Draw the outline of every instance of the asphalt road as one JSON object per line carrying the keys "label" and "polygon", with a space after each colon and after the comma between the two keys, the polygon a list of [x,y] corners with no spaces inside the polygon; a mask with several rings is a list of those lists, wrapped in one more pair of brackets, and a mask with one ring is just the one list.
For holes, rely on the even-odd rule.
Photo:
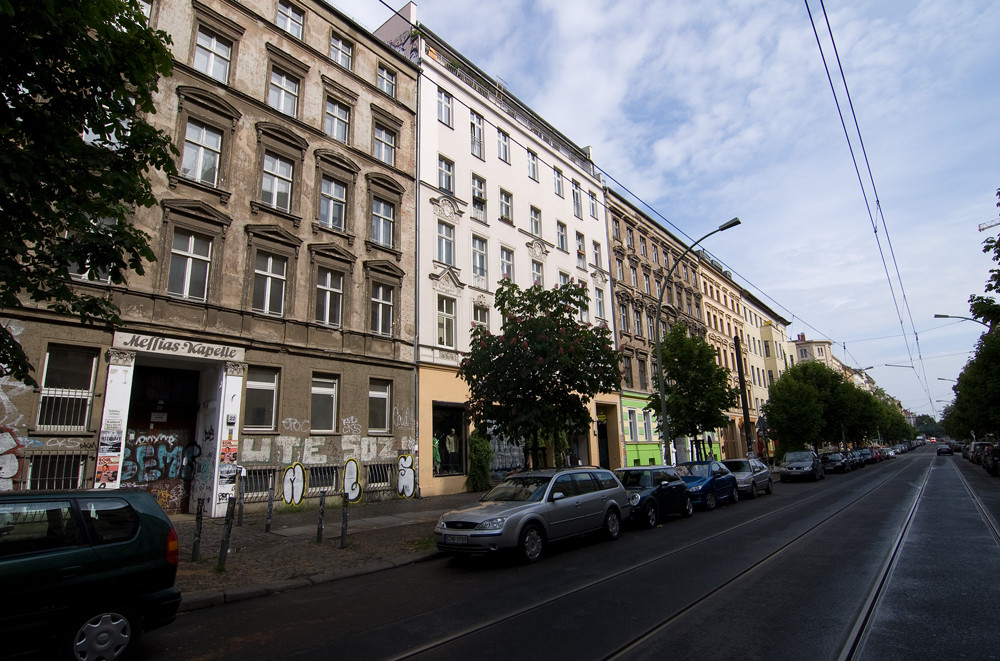
{"label": "asphalt road", "polygon": [[774,494],[667,522],[652,531],[629,530],[616,542],[587,539],[551,546],[546,559],[526,567],[507,559],[442,559],[186,614],[170,626],[148,634],[141,649],[144,659],[387,659],[391,658],[548,659],[917,659],[1000,658],[1000,647],[993,629],[982,626],[994,619],[1000,595],[996,587],[1000,558],[995,522],[1000,516],[1000,481],[958,457],[937,457],[932,445],[847,475],[831,475],[818,483],[776,484]]}

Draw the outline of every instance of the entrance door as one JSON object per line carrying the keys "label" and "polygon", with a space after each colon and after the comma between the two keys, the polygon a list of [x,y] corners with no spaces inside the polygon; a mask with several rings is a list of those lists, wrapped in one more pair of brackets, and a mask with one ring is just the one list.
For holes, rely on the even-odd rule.
{"label": "entrance door", "polygon": [[136,366],[133,381],[122,470],[122,487],[139,487],[151,492],[166,512],[187,512],[195,463],[201,452],[196,440],[195,431],[199,406],[199,373],[195,371],[143,366]]}

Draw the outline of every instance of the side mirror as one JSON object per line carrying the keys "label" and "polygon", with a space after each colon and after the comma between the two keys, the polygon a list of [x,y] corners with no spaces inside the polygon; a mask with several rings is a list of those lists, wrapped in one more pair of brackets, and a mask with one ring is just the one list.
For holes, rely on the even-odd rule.
{"label": "side mirror", "polygon": [[562,499],[565,498],[565,494],[562,492],[554,492],[551,496],[551,500],[554,502]]}

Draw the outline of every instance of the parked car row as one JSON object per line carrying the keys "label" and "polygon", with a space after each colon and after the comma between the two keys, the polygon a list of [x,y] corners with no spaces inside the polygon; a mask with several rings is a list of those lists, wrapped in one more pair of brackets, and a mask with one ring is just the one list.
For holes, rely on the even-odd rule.
{"label": "parked car row", "polygon": [[960,446],[962,457],[976,464],[980,465],[990,474],[994,476],[1000,476],[1000,445],[984,441],[977,441]]}

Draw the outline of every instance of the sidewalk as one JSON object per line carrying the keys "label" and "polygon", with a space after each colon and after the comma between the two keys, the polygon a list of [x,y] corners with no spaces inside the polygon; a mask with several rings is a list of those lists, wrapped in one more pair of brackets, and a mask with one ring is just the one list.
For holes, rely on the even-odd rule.
{"label": "sidewalk", "polygon": [[197,518],[189,514],[171,515],[180,541],[180,559],[176,584],[182,593],[181,612],[189,611],[392,568],[436,557],[438,553],[433,541],[433,528],[441,514],[457,507],[477,501],[482,493],[464,493],[451,495],[375,502],[348,506],[347,547],[341,548],[342,508],[327,506],[324,515],[322,541],[317,543],[318,501],[287,513],[275,508],[270,532],[265,532],[266,510],[245,511],[242,526],[233,524],[224,572],[218,570],[225,519],[203,518],[199,560],[191,561]]}

